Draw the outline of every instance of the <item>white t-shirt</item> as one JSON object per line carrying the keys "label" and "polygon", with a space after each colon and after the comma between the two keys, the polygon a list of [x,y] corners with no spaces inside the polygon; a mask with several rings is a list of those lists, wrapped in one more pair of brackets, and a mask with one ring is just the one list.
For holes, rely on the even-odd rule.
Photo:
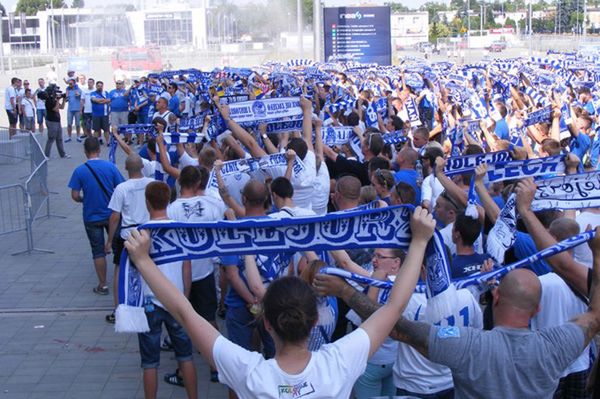
{"label": "white t-shirt", "polygon": [[[225,208],[222,202],[211,197],[205,195],[203,196],[197,196],[189,198],[179,198],[169,205],[167,209],[167,214],[169,218],[180,222],[193,223],[222,220]],[[192,270],[192,281],[197,281],[203,279],[214,272],[214,266],[212,258],[202,258],[191,260]]]}
{"label": "white t-shirt", "polygon": [[[184,292],[183,275],[183,261],[178,261],[174,262],[160,265],[157,265],[158,268],[169,281],[182,293]],[[159,300],[157,299],[152,291],[143,278],[142,281],[142,297],[144,298],[149,296],[152,297],[152,302],[156,305],[160,307],[165,308]],[[161,221],[162,222],[173,222],[169,220]]]}
{"label": "white t-shirt", "polygon": [[[161,162],[156,160],[152,161],[142,158],[143,164],[144,166],[142,170],[142,174],[146,177],[152,178],[156,180],[166,182],[169,176],[169,174],[165,172],[162,166]],[[167,152],[168,159],[170,163],[170,158]]]}
{"label": "white t-shirt", "polygon": [[[539,277],[542,289],[542,293],[540,303],[540,312],[531,319],[531,329],[536,330],[563,325],[579,314],[586,312],[587,306],[582,300],[577,297],[561,277],[554,273],[548,273]],[[565,370],[561,377],[588,369],[590,362],[589,349],[589,344],[578,358]]]}
{"label": "white t-shirt", "polygon": [[[583,211],[578,215],[576,217],[576,222],[579,224],[580,232],[584,232],[589,224],[593,228],[594,228],[600,225],[600,213],[595,213],[587,211]],[[592,269],[592,263],[593,259],[591,250],[587,244],[583,244],[574,248],[574,259],[578,262],[583,264]]]}
{"label": "white t-shirt", "polygon": [[[232,198],[235,199],[238,204],[242,204],[242,195],[241,193],[244,187],[252,177],[246,173],[238,173],[234,174],[223,175],[223,180]],[[188,154],[185,152],[179,159],[179,165],[180,169],[190,165],[195,166],[199,166],[199,161]],[[212,197],[222,202],[222,199],[217,188],[213,187],[207,187],[205,191],[205,195]]]}
{"label": "white t-shirt", "polygon": [[35,107],[34,100],[31,98],[23,98],[22,101],[25,117],[34,117],[35,113]]}
{"label": "white t-shirt", "polygon": [[327,213],[327,206],[329,201],[330,189],[330,177],[328,169],[324,161],[320,167],[316,174],[316,177],[314,183],[314,188],[312,204],[312,210],[318,215],[323,215]]}
{"label": "white t-shirt", "polygon": [[421,202],[428,200],[430,203],[431,209],[434,209],[438,197],[444,190],[444,188],[437,178],[432,174],[431,174],[424,178],[421,188]]}
{"label": "white t-shirt", "polygon": [[358,329],[333,343],[324,345],[316,352],[311,352],[311,357],[305,369],[298,374],[292,375],[281,370],[275,359],[265,360],[262,354],[246,350],[234,344],[222,336],[218,337],[213,348],[213,355],[220,382],[232,388],[240,398],[281,399],[295,398],[310,399],[337,399],[350,397],[354,382],[365,371],[370,345],[369,337],[363,329]]}
{"label": "white t-shirt", "polygon": [[[314,192],[314,181],[316,177],[316,161],[314,152],[308,151],[303,161],[305,169],[297,175],[293,173],[292,174],[291,182],[294,189],[293,202],[299,207],[307,209],[312,209],[311,203],[312,203]],[[285,175],[286,166],[280,166],[276,167],[271,167],[264,171],[274,179]]]}
{"label": "white t-shirt", "polygon": [[108,204],[108,208],[115,212],[121,213],[121,230],[120,235],[122,239],[127,239],[131,230],[137,226],[146,222],[149,220],[149,214],[145,204],[145,189],[148,184],[155,180],[147,177],[137,178],[129,179],[124,182],[117,185]]}
{"label": "white t-shirt", "polygon": [[10,111],[14,110],[10,100],[12,98],[14,99],[14,103],[16,106],[17,102],[17,96],[16,89],[12,86],[10,86],[5,89],[5,109]]}
{"label": "white t-shirt", "polygon": [[[439,231],[442,236],[444,243],[450,250],[452,255],[456,255],[457,252],[456,245],[452,240],[452,232],[454,223],[452,222],[440,230]],[[483,244],[482,246],[483,238],[481,232],[473,245],[475,253],[481,254],[485,253],[483,249]]]}
{"label": "white t-shirt", "polygon": [[82,97],[84,101],[84,108],[83,112],[91,114],[92,110],[91,93],[95,91],[95,89],[83,88],[82,91]]}
{"label": "white t-shirt", "polygon": [[307,209],[296,206],[292,207],[286,207],[284,206],[277,212],[272,213],[267,216],[278,219],[285,218],[299,217],[308,216],[316,216],[315,212],[310,209]]}
{"label": "white t-shirt", "polygon": [[46,110],[45,103],[44,101],[38,98],[38,94],[41,92],[45,91],[46,88],[39,88],[34,91],[33,96],[36,101],[36,109],[41,110]]}
{"label": "white t-shirt", "polygon": [[[452,287],[436,297],[427,300],[426,295],[417,293],[413,294],[403,314],[407,320],[420,321],[432,324],[439,323],[443,326],[463,326],[467,325],[476,328],[483,328],[482,312],[477,301],[469,291],[465,289],[456,290]],[[399,343],[398,350],[398,356],[393,368],[394,385],[398,388],[421,394],[430,394],[449,389],[453,387],[452,375],[449,368],[430,361],[409,345],[404,343]],[[432,309],[428,310],[429,306],[435,306],[434,301],[443,302],[453,310],[453,314],[442,317],[432,315]]]}

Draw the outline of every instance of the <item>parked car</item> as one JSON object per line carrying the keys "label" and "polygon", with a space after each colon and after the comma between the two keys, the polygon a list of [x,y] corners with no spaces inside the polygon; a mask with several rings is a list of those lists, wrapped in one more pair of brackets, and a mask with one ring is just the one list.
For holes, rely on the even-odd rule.
{"label": "parked car", "polygon": [[504,47],[500,44],[496,42],[493,43],[487,47],[485,49],[491,52],[500,52],[506,47]]}

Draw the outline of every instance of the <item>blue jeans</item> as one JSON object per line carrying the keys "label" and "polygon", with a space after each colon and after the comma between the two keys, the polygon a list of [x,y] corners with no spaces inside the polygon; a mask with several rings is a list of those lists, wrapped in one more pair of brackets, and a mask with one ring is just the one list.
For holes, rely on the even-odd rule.
{"label": "blue jeans", "polygon": [[105,257],[104,247],[105,243],[104,231],[108,232],[108,219],[100,221],[92,222],[84,222],[86,233],[91,246],[93,259],[101,258]]}
{"label": "blue jeans", "polygon": [[397,389],[396,395],[403,396],[411,396],[423,399],[454,399],[454,389],[452,388],[446,390],[430,394],[423,394],[415,393],[402,389]]}
{"label": "blue jeans", "polygon": [[393,364],[379,365],[368,363],[365,371],[357,380],[354,385],[354,393],[357,399],[367,399],[379,396],[394,396],[396,392],[396,388],[393,381]]}
{"label": "blue jeans", "polygon": [[228,307],[226,314],[226,324],[229,340],[238,345],[248,350],[253,351],[252,341],[253,331],[257,328],[263,345],[264,356],[268,359],[274,357],[275,351],[273,340],[267,331],[266,331],[262,322],[257,322],[255,318],[246,307]]}
{"label": "blue jeans", "polygon": [[72,126],[74,121],[75,127],[79,127],[80,125],[80,111],[68,111],[67,114],[67,126]]}
{"label": "blue jeans", "polygon": [[154,310],[146,313],[150,331],[146,333],[139,333],[138,338],[141,360],[141,367],[145,369],[158,368],[160,361],[161,347],[160,349],[162,325],[164,323],[171,341],[175,355],[176,360],[179,362],[192,361],[192,344],[190,339],[180,324],[164,309],[158,306],[154,305]]}

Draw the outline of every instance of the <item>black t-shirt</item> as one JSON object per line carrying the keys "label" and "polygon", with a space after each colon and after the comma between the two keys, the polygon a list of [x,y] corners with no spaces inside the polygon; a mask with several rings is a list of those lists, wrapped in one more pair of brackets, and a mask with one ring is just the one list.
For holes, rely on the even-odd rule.
{"label": "black t-shirt", "polygon": [[60,122],[60,114],[58,111],[54,111],[55,106],[56,108],[57,100],[53,98],[49,98],[45,101],[46,111],[46,117],[47,121],[54,122]]}

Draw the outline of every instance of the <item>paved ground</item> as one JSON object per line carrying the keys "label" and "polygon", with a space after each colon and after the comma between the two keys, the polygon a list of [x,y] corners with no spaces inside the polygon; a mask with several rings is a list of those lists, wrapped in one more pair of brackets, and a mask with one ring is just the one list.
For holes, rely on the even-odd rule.
{"label": "paved ground", "polygon": [[[53,250],[54,254],[38,254],[11,256],[13,252],[24,250],[26,245],[24,232],[0,236],[0,399],[37,398],[134,398],[143,397],[137,336],[129,334],[116,334],[111,326],[104,321],[104,317],[112,308],[112,296],[99,296],[91,292],[96,282],[88,243],[82,222],[81,205],[71,201],[67,183],[74,168],[84,160],[82,145],[72,141],[64,146],[73,159],[58,159],[55,147],[49,165],[49,188],[57,194],[51,196],[51,212],[66,218],[44,218],[35,222],[33,230],[36,247]],[[209,382],[208,365],[196,354],[200,398],[226,398],[226,389],[222,385]],[[183,389],[160,382],[158,398],[185,398]],[[171,352],[162,352],[159,376],[175,369],[176,363]],[[0,167],[1,181],[6,182],[9,169]],[[117,158],[117,164],[123,164],[123,157],[121,152]],[[29,165],[23,164],[23,175],[27,173]]]}

